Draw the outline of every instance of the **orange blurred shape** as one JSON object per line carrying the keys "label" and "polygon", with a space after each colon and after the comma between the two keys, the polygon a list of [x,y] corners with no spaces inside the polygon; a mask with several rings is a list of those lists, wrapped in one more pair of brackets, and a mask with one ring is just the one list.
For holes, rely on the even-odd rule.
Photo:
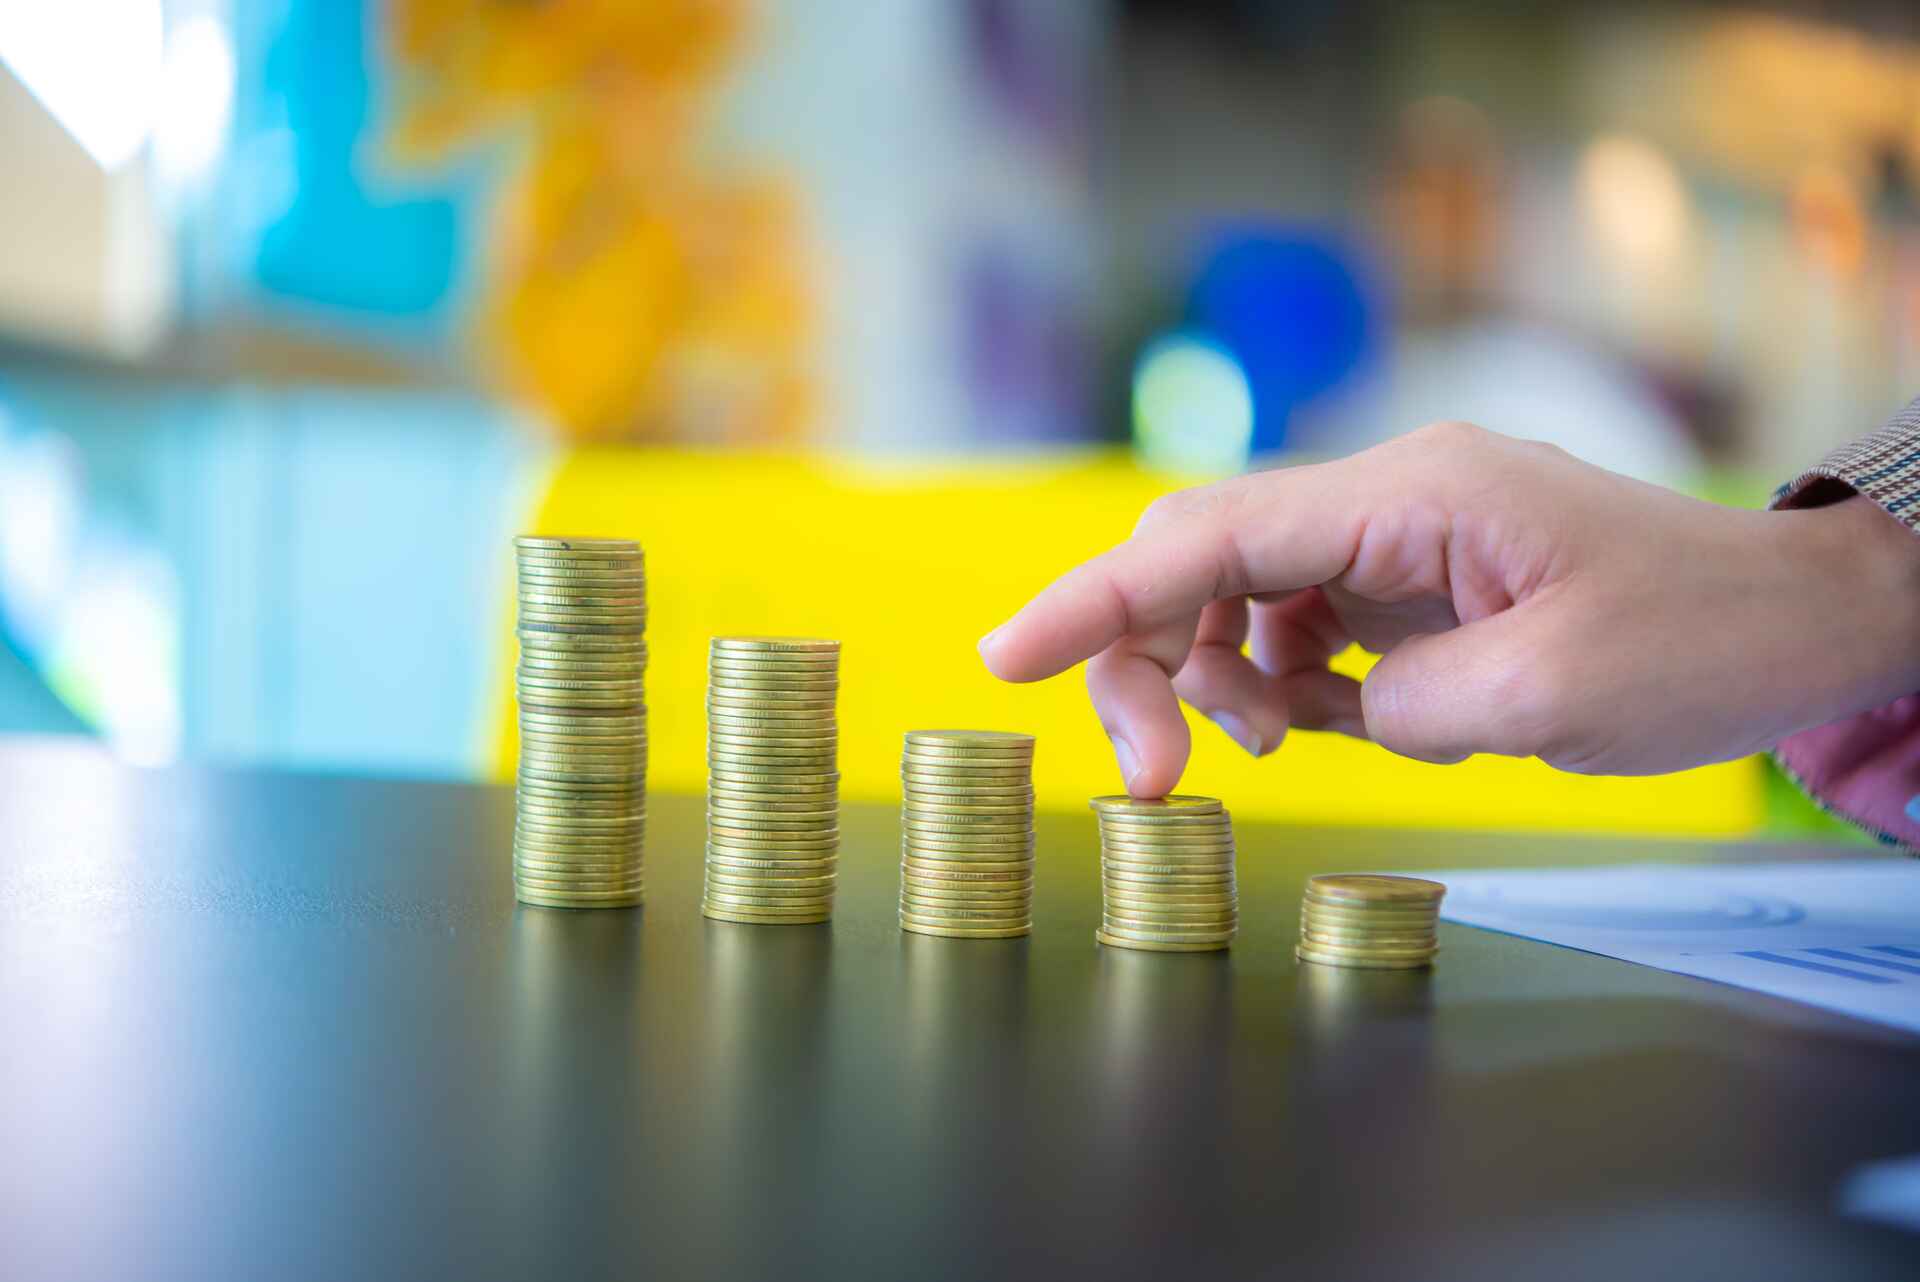
{"label": "orange blurred shape", "polygon": [[1795,243],[1813,262],[1844,280],[1859,275],[1867,256],[1869,232],[1867,216],[1859,184],[1841,170],[1828,166],[1816,166],[1802,173],[1794,184],[1791,196],[1791,221]]}

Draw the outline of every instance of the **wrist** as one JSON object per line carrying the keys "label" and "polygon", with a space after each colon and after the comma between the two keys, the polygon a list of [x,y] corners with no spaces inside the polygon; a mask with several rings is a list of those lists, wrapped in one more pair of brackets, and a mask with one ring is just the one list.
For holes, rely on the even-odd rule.
{"label": "wrist", "polygon": [[1827,679],[1814,682],[1823,695],[1807,724],[1819,724],[1874,708],[1920,690],[1920,536],[1865,496],[1855,495],[1830,506],[1776,515],[1795,545],[1787,560],[1794,566],[1792,610],[1803,623],[1809,644],[1803,658],[1807,674],[1823,673]]}

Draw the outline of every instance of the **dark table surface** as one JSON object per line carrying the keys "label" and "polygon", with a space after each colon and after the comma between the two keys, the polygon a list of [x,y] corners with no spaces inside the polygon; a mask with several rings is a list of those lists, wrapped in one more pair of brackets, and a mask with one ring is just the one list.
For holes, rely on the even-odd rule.
{"label": "dark table surface", "polygon": [[1920,1041],[1762,996],[1513,938],[1446,926],[1433,974],[1302,969],[1290,957],[1302,878],[1320,870],[1755,856],[1754,848],[1405,832],[1241,827],[1242,936],[1230,954],[1166,957],[1096,947],[1095,825],[1085,812],[1042,815],[1035,933],[1028,941],[949,941],[899,934],[894,922],[896,824],[888,808],[847,808],[839,912],[831,927],[758,927],[705,921],[698,913],[702,810],[696,797],[655,798],[646,909],[579,913],[515,907],[508,878],[512,796],[504,789],[206,770],[132,771],[84,749],[31,741],[0,748],[0,1274],[8,1278],[780,1277],[1817,1278],[1920,1277],[1920,1240],[1834,1214],[1835,1187],[1857,1163],[1920,1151]]}

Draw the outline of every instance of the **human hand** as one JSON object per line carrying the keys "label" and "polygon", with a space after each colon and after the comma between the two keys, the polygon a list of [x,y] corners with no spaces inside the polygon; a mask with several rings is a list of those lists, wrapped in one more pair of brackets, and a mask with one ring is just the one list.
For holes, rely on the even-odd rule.
{"label": "human hand", "polygon": [[[1555,448],[1445,422],[1337,462],[1257,473],[1163,497],[1148,508],[1129,540],[1060,578],[979,645],[989,670],[1009,681],[1043,680],[1087,659],[1087,686],[1132,795],[1162,796],[1176,785],[1191,749],[1182,698],[1257,756],[1273,751],[1290,728],[1336,730],[1425,761],[1454,762],[1476,752],[1539,757],[1564,770],[1598,774],[1654,774],[1742,756],[1788,735],[1920,691],[1920,539],[1863,497],[1808,511],[1757,512],[1710,505],[1584,464]],[[1328,670],[1328,661],[1352,642],[1383,656],[1362,683]]]}

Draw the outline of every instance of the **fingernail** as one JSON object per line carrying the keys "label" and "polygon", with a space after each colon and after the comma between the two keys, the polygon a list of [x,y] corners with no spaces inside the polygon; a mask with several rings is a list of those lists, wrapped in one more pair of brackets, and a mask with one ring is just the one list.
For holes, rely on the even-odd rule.
{"label": "fingernail", "polygon": [[1111,741],[1123,776],[1130,788],[1135,777],[1139,772],[1140,766],[1137,756],[1131,746],[1124,738],[1113,736]]}
{"label": "fingernail", "polygon": [[1233,713],[1224,711],[1213,714],[1209,717],[1240,746],[1253,757],[1260,757],[1264,750],[1264,742],[1261,736],[1241,718]]}
{"label": "fingernail", "polygon": [[993,629],[983,636],[977,643],[977,649],[984,658],[991,646],[992,647],[1003,630],[1005,625],[1002,625]]}

